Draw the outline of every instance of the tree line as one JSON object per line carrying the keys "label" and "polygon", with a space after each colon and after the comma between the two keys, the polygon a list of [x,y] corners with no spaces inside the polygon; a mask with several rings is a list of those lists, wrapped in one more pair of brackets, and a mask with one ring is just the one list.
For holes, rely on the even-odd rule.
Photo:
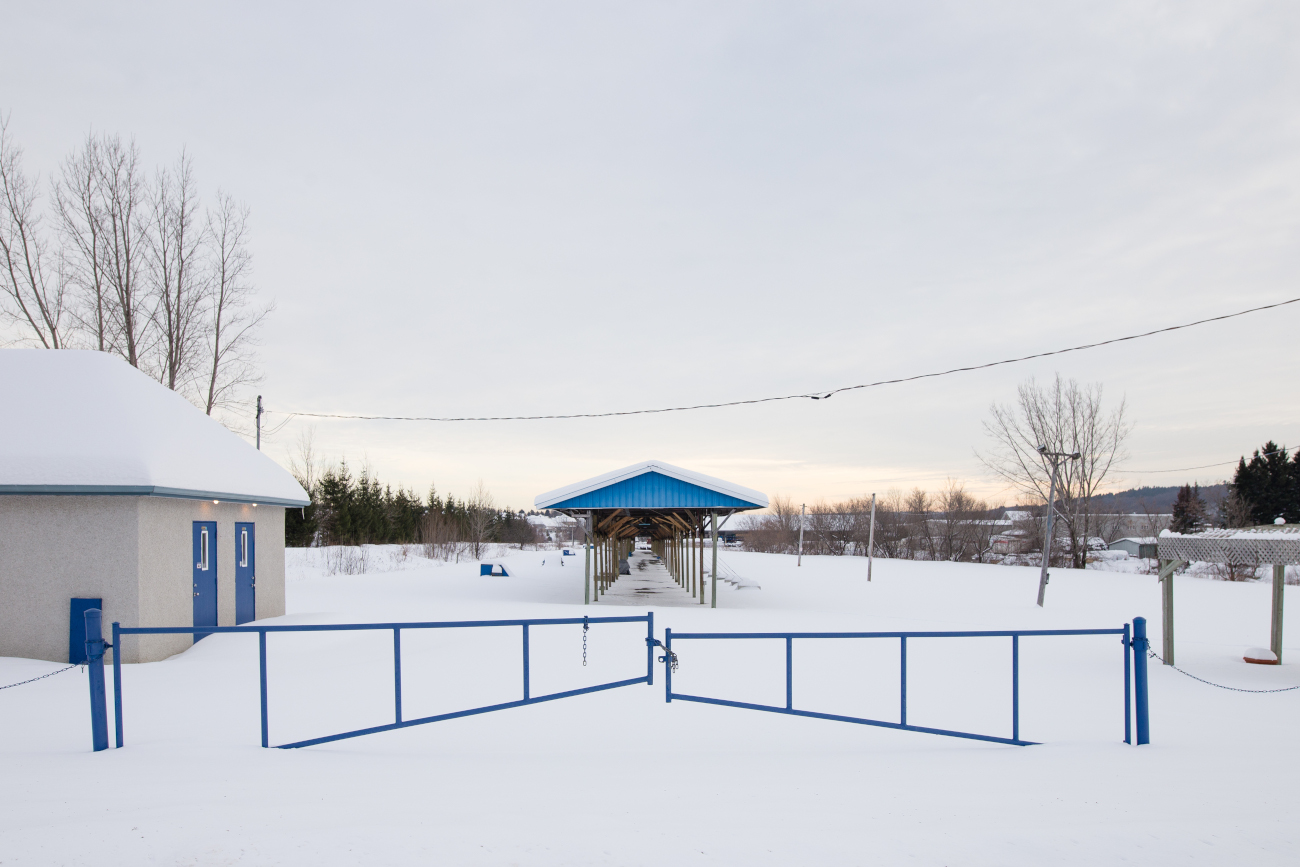
{"label": "tree line", "polygon": [[495,507],[491,494],[481,482],[462,500],[450,494],[442,497],[432,485],[426,499],[409,489],[384,484],[366,467],[355,475],[344,460],[333,466],[317,466],[307,448],[307,459],[291,461],[292,472],[308,493],[311,504],[304,508],[286,510],[285,543],[290,547],[378,544],[420,544],[429,559],[481,558],[490,543],[513,544],[521,548],[537,542],[535,531],[523,513]]}
{"label": "tree line", "polygon": [[248,208],[221,190],[206,207],[199,196],[192,157],[183,150],[171,165],[147,170],[135,141],[104,133],[88,135],[45,183],[24,167],[23,152],[10,134],[8,115],[0,118],[0,314],[24,343],[50,349],[90,349],[113,353],[186,397],[210,415],[235,403],[239,390],[260,380],[255,352],[259,329],[273,307],[257,303],[252,282]]}

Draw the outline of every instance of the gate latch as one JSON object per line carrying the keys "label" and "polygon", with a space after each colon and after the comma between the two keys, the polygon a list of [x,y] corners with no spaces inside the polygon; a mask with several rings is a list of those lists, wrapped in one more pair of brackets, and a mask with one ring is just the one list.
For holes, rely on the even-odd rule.
{"label": "gate latch", "polygon": [[653,638],[647,637],[645,640],[648,647],[660,647],[664,649],[665,655],[658,657],[658,661],[662,663],[669,663],[673,672],[678,671],[678,658],[676,654],[670,650],[658,640]]}

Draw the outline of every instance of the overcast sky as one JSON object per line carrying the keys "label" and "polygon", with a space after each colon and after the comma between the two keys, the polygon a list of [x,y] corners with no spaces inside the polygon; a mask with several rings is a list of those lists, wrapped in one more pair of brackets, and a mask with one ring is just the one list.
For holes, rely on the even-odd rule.
{"label": "overcast sky", "polygon": [[[91,129],[136,137],[150,165],[189,149],[208,199],[220,186],[251,206],[257,288],[278,306],[264,333],[265,401],[269,410],[428,415],[600,412],[805,392],[977,363],[1104,339],[1300,296],[1300,6],[1293,2],[867,3],[601,3],[419,4],[5,4],[0,100],[31,167],[48,175]],[[369,463],[384,481],[463,494],[481,477],[502,503],[528,507],[538,492],[652,457],[807,502],[959,479],[994,501],[1014,501],[976,459],[990,403],[1012,400],[1019,381],[1061,375],[1104,384],[1108,401],[1128,400],[1131,459],[1111,487],[1221,480],[1232,468],[1153,473],[1232,459],[1272,437],[1300,447],[1299,304],[1223,323],[1037,362],[806,401],[623,419],[461,424],[315,421],[316,447],[330,458]],[[283,458],[307,422],[291,421],[266,446]]]}

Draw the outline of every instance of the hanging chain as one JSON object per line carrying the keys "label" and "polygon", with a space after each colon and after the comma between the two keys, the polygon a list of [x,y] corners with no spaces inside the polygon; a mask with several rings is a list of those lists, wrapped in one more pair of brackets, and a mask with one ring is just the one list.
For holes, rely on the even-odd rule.
{"label": "hanging chain", "polygon": [[[1298,690],[1300,686],[1295,686],[1283,688],[1256,690],[1233,687],[1211,682],[1172,665],[1168,666],[1174,670],[1192,679],[1211,686],[1230,691],[1259,694],[1284,692]],[[1164,663],[1163,658],[1148,647],[1149,658],[1154,658]]]}
{"label": "hanging chain", "polygon": [[661,663],[666,661],[670,663],[671,671],[676,672],[678,669],[678,658],[675,652],[665,649],[665,656],[660,656],[659,660]]}
{"label": "hanging chain", "polygon": [[9,684],[4,686],[0,686],[0,690],[32,683],[72,669],[78,667],[79,664],[73,664],[64,668],[56,670],[40,676],[25,681]]}
{"label": "hanging chain", "polygon": [[587,660],[587,635],[589,628],[587,617],[584,616],[583,627],[583,666],[586,667],[588,663]]}

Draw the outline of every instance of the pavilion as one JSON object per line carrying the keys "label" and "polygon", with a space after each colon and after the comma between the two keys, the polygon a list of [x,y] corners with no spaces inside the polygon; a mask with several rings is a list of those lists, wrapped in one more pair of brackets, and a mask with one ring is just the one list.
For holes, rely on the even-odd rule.
{"label": "pavilion", "polygon": [[1278,665],[1282,660],[1283,608],[1286,565],[1300,565],[1300,525],[1275,524],[1239,529],[1218,529],[1192,534],[1179,534],[1165,529],[1158,539],[1159,577],[1162,587],[1163,663],[1174,666],[1174,573],[1181,566],[1194,561],[1226,564],[1273,565],[1273,579],[1270,648]]}
{"label": "pavilion", "polygon": [[660,461],[645,461],[539,495],[535,501],[535,508],[559,511],[578,519],[588,539],[584,577],[584,605],[596,600],[618,578],[620,561],[630,553],[637,538],[646,538],[676,582],[698,599],[700,605],[705,603],[705,538],[712,536],[712,580],[707,597],[716,608],[718,528],[735,512],[766,508],[769,502],[766,494]]}

